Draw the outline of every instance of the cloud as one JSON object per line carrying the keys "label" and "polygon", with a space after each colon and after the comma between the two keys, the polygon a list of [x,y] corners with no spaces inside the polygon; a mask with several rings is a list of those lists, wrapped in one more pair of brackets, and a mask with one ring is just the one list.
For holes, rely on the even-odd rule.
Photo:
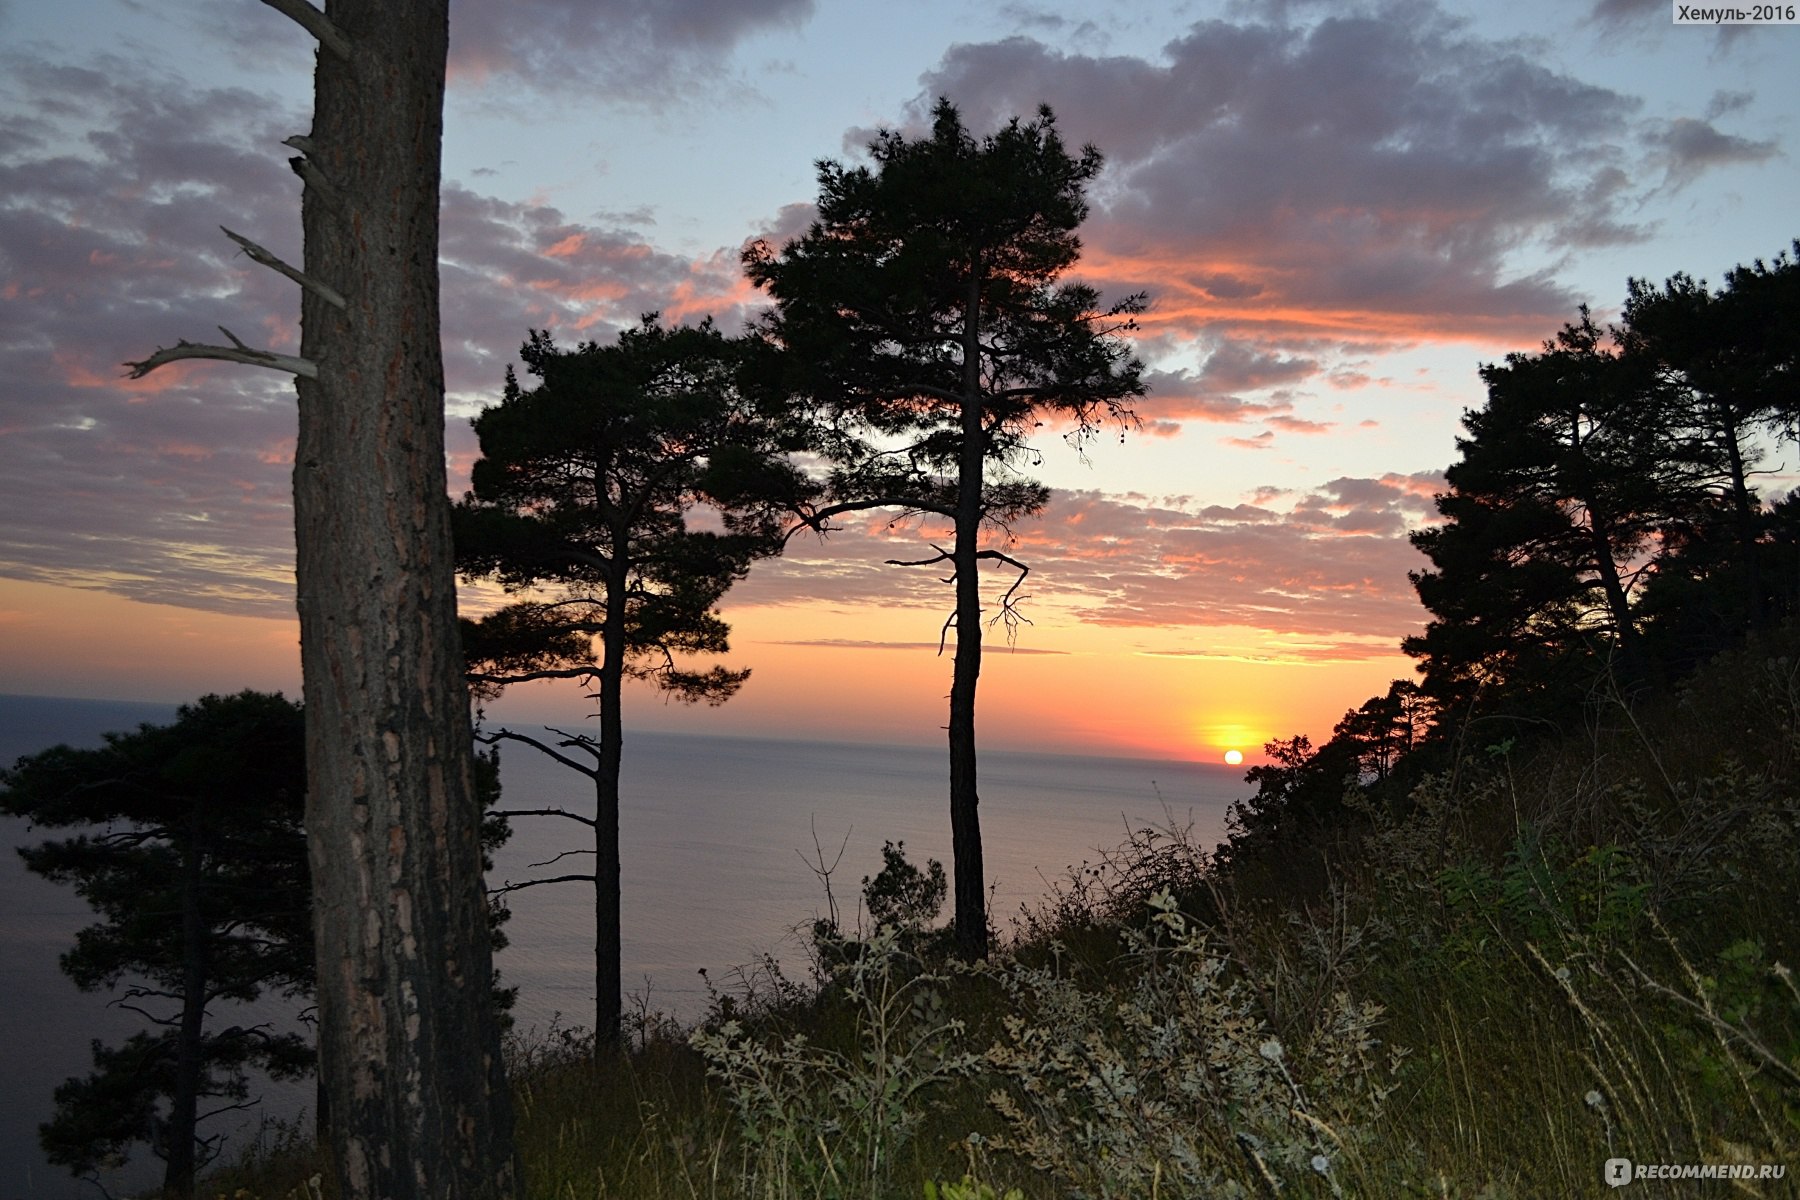
{"label": "cloud", "polygon": [[1661,0],[1593,0],[1588,17],[1589,21],[1614,30],[1637,29],[1648,27],[1660,28],[1669,24],[1669,6]]}
{"label": "cloud", "polygon": [[[214,326],[225,325],[248,342],[291,353],[298,345],[298,296],[293,284],[244,258],[217,228],[225,223],[290,262],[300,263],[299,189],[278,143],[307,124],[304,113],[242,89],[196,89],[130,61],[108,58],[79,66],[11,58],[3,60],[7,104],[0,116],[0,429],[9,465],[0,475],[0,575],[99,588],[141,600],[265,616],[292,613],[291,453],[295,426],[293,387],[283,375],[221,364],[183,363],[128,384],[119,365],[179,339],[218,340]],[[442,193],[442,307],[446,376],[455,411],[467,412],[497,395],[504,371],[530,327],[552,329],[563,341],[604,337],[652,309],[684,322],[712,313],[735,329],[751,296],[731,250],[694,260],[660,251],[622,215],[600,226],[575,222],[547,205],[500,201],[452,183]],[[447,429],[455,479],[474,455],[473,439],[460,415]]]}
{"label": "cloud", "polygon": [[[1147,628],[1241,626],[1297,641],[1294,655],[1384,656],[1423,619],[1406,577],[1423,562],[1405,535],[1429,519],[1432,496],[1445,486],[1439,473],[1339,478],[1305,493],[1262,488],[1251,503],[1208,505],[1190,499],[1056,492],[1042,517],[1018,523],[1004,542],[1006,552],[1032,569],[1021,587],[1027,616],[1035,606],[1053,606],[1075,620],[1109,626]],[[942,534],[931,522],[865,519],[824,542],[793,543],[784,558],[760,565],[733,593],[732,605],[797,604],[812,608],[857,604],[919,608],[921,622],[935,622],[951,600],[937,573],[881,565],[890,558],[905,557]],[[1016,577],[1011,568],[995,567],[985,590],[991,606]]]}
{"label": "cloud", "polygon": [[450,69],[453,86],[492,90],[524,88],[541,92],[572,93],[655,106],[692,94],[719,80],[721,63],[740,42],[766,30],[797,27],[813,14],[814,0],[603,0],[453,0],[450,27]]}
{"label": "cloud", "polygon": [[442,310],[447,376],[452,393],[467,392],[479,404],[496,394],[504,365],[530,328],[551,330],[565,340],[604,340],[606,334],[635,323],[642,314],[658,310],[672,324],[714,315],[724,329],[736,330],[756,298],[739,270],[735,253],[722,252],[697,260],[661,251],[641,233],[626,226],[598,227],[571,221],[551,206],[499,200],[450,184],[443,190],[440,256],[443,292]]}
{"label": "cloud", "polygon": [[[1592,0],[1586,23],[1598,27],[1610,38],[1634,37],[1641,42],[1672,35],[1686,38],[1709,37],[1717,48],[1723,49],[1738,43],[1740,38],[1755,31],[1755,26],[1747,24],[1711,24],[1677,26],[1672,22],[1670,5],[1664,0]],[[1688,5],[1695,8],[1709,7],[1704,3]]]}
{"label": "cloud", "polygon": [[[1527,44],[1489,40],[1429,2],[1404,1],[1366,6],[1258,6],[1241,21],[1200,21],[1153,57],[1070,53],[1025,36],[953,46],[926,76],[909,118],[920,124],[932,99],[947,94],[977,130],[1049,102],[1070,143],[1093,142],[1109,157],[1085,236],[1081,274],[1113,291],[1150,290],[1147,333],[1196,339],[1214,358],[1294,367],[1285,378],[1207,384],[1202,375],[1181,381],[1167,415],[1230,420],[1252,415],[1255,387],[1294,383],[1357,346],[1375,352],[1438,339],[1525,346],[1566,320],[1581,299],[1547,270],[1520,270],[1518,262],[1564,256],[1573,249],[1642,241],[1654,232],[1637,213],[1658,172],[1683,183],[1720,165],[1762,161],[1774,147],[1717,132],[1704,120],[1648,123],[1637,98],[1541,66]],[[1739,103],[1728,95],[1711,106],[1723,113]]]}
{"label": "cloud", "polygon": [[1708,170],[1715,167],[1768,161],[1779,153],[1774,141],[1755,141],[1723,133],[1708,121],[1691,118],[1679,118],[1670,122],[1666,128],[1648,135],[1645,141],[1659,150],[1668,184],[1677,189],[1690,184]]}
{"label": "cloud", "polygon": [[[938,642],[895,642],[848,639],[815,639],[811,640],[769,640],[762,644],[842,649],[893,650],[913,651],[923,649],[938,651],[940,647]],[[1019,646],[1007,646],[1002,643],[987,647],[992,650],[1029,655],[1067,655],[1067,651]]]}

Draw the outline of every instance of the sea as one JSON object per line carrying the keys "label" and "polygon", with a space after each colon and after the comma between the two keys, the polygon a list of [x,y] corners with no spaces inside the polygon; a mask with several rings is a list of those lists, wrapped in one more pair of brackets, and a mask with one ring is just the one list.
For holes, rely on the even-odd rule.
{"label": "sea", "polygon": [[[628,1013],[662,1013],[684,1023],[703,1015],[713,989],[729,992],[772,962],[799,979],[806,976],[805,932],[834,898],[844,926],[855,929],[862,880],[881,869],[883,842],[901,842],[911,862],[951,865],[946,756],[943,748],[627,731],[620,819],[623,966]],[[1073,755],[1044,750],[983,750],[980,757],[981,821],[992,917],[1001,931],[1135,830],[1180,828],[1203,847],[1221,839],[1228,805],[1249,792],[1240,769],[1214,764]],[[0,1200],[58,1200],[102,1194],[43,1160],[36,1127],[51,1115],[55,1084],[91,1069],[90,1041],[122,1041],[144,1023],[103,994],[82,994],[59,972],[58,956],[94,915],[71,889],[32,876],[15,854],[0,854],[0,1184]],[[503,982],[520,989],[513,1016],[520,1037],[542,1037],[592,1023],[594,922],[591,886],[566,882],[510,892],[509,944],[496,958]],[[98,746],[102,733],[173,720],[175,705],[0,695],[0,764],[59,743]],[[558,817],[520,818],[495,861],[489,886],[587,869],[585,856],[556,857],[591,844],[587,827]],[[592,781],[522,745],[509,743],[502,750],[503,807],[593,811]],[[227,1162],[283,1121],[308,1121],[311,1084],[264,1085],[259,1107],[220,1123],[229,1134]],[[113,1196],[156,1186],[161,1166],[141,1148],[133,1159],[103,1173],[101,1184]],[[273,1000],[224,1018],[292,1024],[297,1006]],[[16,819],[0,818],[0,848],[29,844],[46,836]]]}

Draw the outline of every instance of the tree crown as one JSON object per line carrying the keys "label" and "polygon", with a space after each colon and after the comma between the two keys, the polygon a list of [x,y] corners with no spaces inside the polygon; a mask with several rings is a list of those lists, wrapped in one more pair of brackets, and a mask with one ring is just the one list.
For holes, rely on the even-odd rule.
{"label": "tree crown", "polygon": [[[825,423],[824,447],[840,465],[832,490],[839,497],[891,493],[940,511],[953,495],[965,437],[964,405],[978,406],[982,458],[992,467],[1008,467],[1023,458],[1028,436],[1048,417],[1068,421],[1076,441],[1091,435],[1105,418],[1130,421],[1129,400],[1142,394],[1141,367],[1122,337],[1145,304],[1140,294],[1102,310],[1095,289],[1061,279],[1081,253],[1076,230],[1089,211],[1084,192],[1102,168],[1101,154],[1090,145],[1074,156],[1065,148],[1048,107],[979,140],[966,130],[954,106],[940,99],[927,138],[883,130],[870,145],[871,167],[820,162],[818,217],[807,233],[780,248],[759,241],[744,252],[746,271],[777,303],[758,328],[765,345],[780,348],[777,387],[820,410]],[[1000,470],[988,478],[987,510],[1012,516],[1042,506],[1043,492]]]}

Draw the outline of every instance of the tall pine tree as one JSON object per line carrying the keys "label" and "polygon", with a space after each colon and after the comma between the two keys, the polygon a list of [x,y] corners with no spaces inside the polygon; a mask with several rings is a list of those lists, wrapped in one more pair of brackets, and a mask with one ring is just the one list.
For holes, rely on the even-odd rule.
{"label": "tall pine tree", "polygon": [[1411,540],[1432,560],[1432,569],[1411,574],[1420,598],[1433,617],[1424,634],[1406,639],[1405,651],[1421,660],[1426,693],[1455,712],[1486,688],[1503,684],[1516,698],[1568,679],[1561,669],[1572,659],[1599,653],[1632,679],[1645,668],[1631,595],[1636,579],[1660,552],[1653,535],[1690,510],[1698,494],[1689,461],[1668,451],[1663,396],[1638,360],[1618,355],[1584,310],[1579,322],[1567,326],[1538,354],[1517,354],[1480,372],[1489,392],[1486,406],[1465,414],[1460,460],[1446,471],[1449,490],[1436,500],[1445,523],[1414,532]]}
{"label": "tall pine tree", "polygon": [[[1063,279],[1080,255],[1076,230],[1089,212],[1085,194],[1103,164],[1097,149],[1067,152],[1048,108],[979,139],[967,132],[954,105],[939,101],[928,137],[884,131],[869,146],[872,168],[820,163],[818,218],[808,232],[781,247],[758,241],[743,256],[748,275],[776,302],[759,329],[777,364],[770,382],[820,417],[823,450],[834,460],[827,502],[810,512],[807,523],[822,531],[832,515],[886,507],[948,521],[952,543],[906,566],[949,566],[956,599],[944,633],[955,632],[948,726],[956,944],[966,958],[985,956],[988,938],[978,800],[975,720],[983,621],[979,568],[984,561],[1027,569],[981,536],[1042,509],[1048,492],[1021,472],[1032,456],[1028,438],[1046,421],[1064,424],[1078,443],[1108,418],[1127,421],[1130,401],[1144,392],[1140,367],[1124,337],[1143,298],[1102,307],[1095,289]],[[1010,618],[1017,582],[1000,596],[998,616]]]}
{"label": "tall pine tree", "polygon": [[781,551],[781,515],[809,489],[783,456],[784,427],[757,414],[736,387],[741,348],[708,324],[670,330],[651,317],[612,344],[560,349],[546,333],[533,332],[520,356],[538,385],[523,389],[509,371],[503,399],[473,420],[482,453],[455,517],[459,564],[466,577],[492,579],[528,596],[464,627],[472,680],[486,695],[525,681],[559,678],[585,681],[598,707],[599,734],[569,733],[549,741],[504,728],[485,737],[525,744],[591,779],[596,801],[592,817],[562,809],[513,810],[518,815],[557,815],[591,829],[594,870],[506,885],[587,882],[595,888],[596,1047],[612,1047],[619,1040],[622,996],[618,818],[625,679],[641,679],[678,701],[721,704],[737,692],[750,671],[688,666],[688,658],[728,652],[728,628],[715,606],[755,560]]}

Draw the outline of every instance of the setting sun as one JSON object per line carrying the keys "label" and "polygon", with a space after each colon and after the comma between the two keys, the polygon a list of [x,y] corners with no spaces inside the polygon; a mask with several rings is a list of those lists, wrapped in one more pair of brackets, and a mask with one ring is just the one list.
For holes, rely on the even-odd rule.
{"label": "setting sun", "polygon": [[1233,766],[1240,765],[1243,761],[1243,753],[1235,748],[1225,751],[1224,758],[1225,763]]}

